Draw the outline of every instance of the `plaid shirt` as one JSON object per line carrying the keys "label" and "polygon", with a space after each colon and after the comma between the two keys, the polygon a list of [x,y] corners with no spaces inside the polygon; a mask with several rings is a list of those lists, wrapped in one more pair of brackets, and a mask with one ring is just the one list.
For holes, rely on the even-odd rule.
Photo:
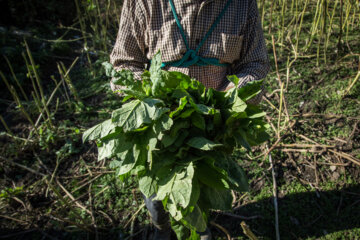
{"label": "plaid shirt", "polygon": [[[223,90],[232,85],[226,78],[227,75],[237,75],[240,80],[239,87],[250,81],[264,78],[270,69],[269,65],[266,48],[257,7],[256,0],[234,0],[226,11],[219,23],[197,54],[202,57],[219,59],[221,63],[228,63],[229,67],[213,66],[191,66],[187,68],[165,67],[165,70],[182,72],[202,82],[206,87],[218,90]],[[124,0],[117,39],[110,57],[111,63],[118,69],[130,69],[135,73],[135,77],[139,79],[145,67],[156,53],[161,50],[163,62],[179,61],[187,50],[175,20],[168,0]],[[224,7],[228,0],[174,0],[175,7],[191,49],[195,49]],[[261,99],[262,93],[251,101],[257,104]],[[113,90],[121,89],[121,86],[110,84]]]}

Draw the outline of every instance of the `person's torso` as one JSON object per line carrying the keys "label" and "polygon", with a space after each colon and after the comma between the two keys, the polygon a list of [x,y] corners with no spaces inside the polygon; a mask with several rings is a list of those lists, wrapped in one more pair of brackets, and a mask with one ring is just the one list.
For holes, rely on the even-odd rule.
{"label": "person's torso", "polygon": [[[245,25],[249,13],[247,12],[249,1],[243,0],[233,0],[216,27],[199,50],[198,55],[202,57],[219,59],[220,63],[228,63],[230,67],[214,66],[191,66],[187,68],[168,67],[167,70],[174,71],[180,71],[200,81],[207,87],[211,87],[217,89],[222,89],[227,83],[225,76],[231,73],[231,65],[241,58],[241,50]],[[145,35],[145,43],[147,47],[147,58],[151,59],[158,50],[161,50],[163,62],[170,62],[180,60],[187,51],[186,46],[172,12],[170,5],[169,0],[142,0],[147,24]],[[185,35],[190,48],[195,50],[225,6],[227,0],[173,0],[179,20],[184,29]]]}

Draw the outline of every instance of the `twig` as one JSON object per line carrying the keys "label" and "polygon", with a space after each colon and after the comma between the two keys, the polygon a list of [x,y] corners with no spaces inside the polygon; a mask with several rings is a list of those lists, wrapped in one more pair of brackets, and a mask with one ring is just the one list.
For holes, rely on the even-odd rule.
{"label": "twig", "polygon": [[228,240],[231,240],[231,237],[229,233],[225,228],[218,224],[212,221],[211,220],[210,224],[218,228],[222,231],[224,232],[227,237]]}
{"label": "twig", "polygon": [[244,216],[238,215],[231,213],[224,212],[217,210],[218,211],[214,211],[216,212],[222,215],[223,215],[239,219],[244,220],[250,220],[259,218],[263,218],[262,217],[258,215],[252,216]]}
{"label": "twig", "polygon": [[126,228],[136,217],[142,209],[143,207],[144,209],[145,204],[143,203],[139,208],[132,216],[129,221],[125,224],[124,228]]}
{"label": "twig", "polygon": [[284,148],[286,149],[281,149],[282,152],[296,152],[307,153],[311,152],[309,153],[322,153],[323,151],[323,150],[307,149],[292,149]]}
{"label": "twig", "polygon": [[294,144],[278,144],[280,145],[275,148],[283,147],[294,148],[334,148],[337,146],[329,145],[313,144],[302,144],[296,143]]}
{"label": "twig", "polygon": [[275,133],[277,132],[277,131],[271,120],[271,118],[267,115],[265,116],[267,121],[272,128]]}
{"label": "twig", "polygon": [[356,121],[353,126],[353,129],[351,133],[347,139],[346,143],[345,144],[349,142],[354,136],[356,132],[357,128],[357,126],[359,123],[359,121]]}
{"label": "twig", "polygon": [[[69,203],[68,201],[68,204],[72,204],[84,197],[85,196],[89,194],[87,192],[79,196],[73,200],[72,199]],[[58,207],[53,211],[56,212],[61,209],[65,207],[67,205],[63,205]],[[55,205],[59,200],[56,200],[53,204]],[[63,197],[64,200],[66,196],[67,198],[67,194],[65,197]]]}
{"label": "twig", "polygon": [[267,155],[268,157],[268,155],[281,141],[285,136],[288,131],[295,125],[296,121],[294,121],[285,129],[285,133],[282,135],[280,137],[269,149],[264,156],[264,159],[263,159],[265,162]]}
{"label": "twig", "polygon": [[[79,178],[86,177],[90,175],[91,174],[87,173],[85,174],[74,176],[58,176],[58,178],[63,179],[68,179]],[[114,173],[117,171],[103,171],[101,172],[91,172],[95,175],[100,175]]]}
{"label": "twig", "polygon": [[350,155],[343,152],[339,152],[329,149],[329,151],[339,156],[352,162],[360,166],[360,160],[357,159]]}
{"label": "twig", "polygon": [[269,153],[269,160],[271,167],[272,176],[273,182],[273,191],[274,199],[275,217],[275,221],[276,239],[279,240],[280,240],[279,223],[278,213],[277,190],[277,186],[275,172],[273,163],[271,153]]}
{"label": "twig", "polygon": [[[25,141],[26,142],[28,141],[33,143],[35,141],[31,140],[30,140],[13,135],[15,134],[5,132],[1,132],[0,135],[0,136],[4,136],[3,135],[14,139],[17,140]],[[1,120],[1,115],[0,118]]]}
{"label": "twig", "polygon": [[1,156],[0,155],[0,159],[5,161],[9,163],[17,166],[30,172],[34,174],[39,175],[43,177],[47,176],[46,175],[37,171],[34,170],[21,164],[14,162],[13,161],[8,159]]}
{"label": "twig", "polygon": [[22,224],[29,224],[29,222],[18,219],[3,215],[0,215],[0,218],[4,218],[10,220],[18,222]]}
{"label": "twig", "polygon": [[246,224],[243,220],[241,223],[241,226],[243,230],[244,234],[252,240],[258,240],[258,239],[255,235]]}
{"label": "twig", "polygon": [[94,181],[103,175],[103,173],[100,174],[89,181],[80,186],[72,191],[71,193],[73,193],[81,189]]}
{"label": "twig", "polygon": [[93,174],[89,168],[89,167],[86,163],[82,157],[80,157],[80,159],[84,165],[87,171],[92,178],[93,176]]}
{"label": "twig", "polygon": [[[56,165],[51,175],[51,177],[49,182],[51,185],[55,177],[59,166],[61,161],[63,160],[58,157],[56,159]],[[46,197],[48,196],[49,186],[48,184],[48,188],[46,190]]]}
{"label": "twig", "polygon": [[273,105],[270,101],[271,100],[267,100],[269,99],[265,96],[263,96],[263,99],[274,109],[278,112],[279,112],[279,109]]}
{"label": "twig", "polygon": [[110,216],[101,210],[98,210],[98,212],[104,215],[104,217],[108,219],[110,223],[114,226],[114,222]]}
{"label": "twig", "polygon": [[299,134],[297,135],[307,141],[311,142],[315,144],[319,144],[318,143],[307,137],[301,134]]}
{"label": "twig", "polygon": [[95,198],[110,188],[110,186],[107,186],[104,188],[99,192],[95,194],[94,198]]}
{"label": "twig", "polygon": [[136,189],[132,189],[132,192],[131,190],[134,199],[136,203],[137,206],[139,206],[139,202],[136,195]]}
{"label": "twig", "polygon": [[98,229],[95,218],[94,214],[93,203],[92,197],[91,193],[92,185],[91,183],[89,186],[89,191],[88,196],[89,194],[89,198],[88,202],[89,201],[91,217],[93,226],[95,230],[95,239],[98,240],[99,238],[99,234],[97,229]]}
{"label": "twig", "polygon": [[316,187],[318,187],[319,183],[319,179],[317,167],[317,158],[318,157],[314,156],[314,171],[316,183]]}
{"label": "twig", "polygon": [[12,199],[13,199],[19,203],[24,207],[25,211],[28,211],[28,209],[23,201],[16,197],[12,197]]}
{"label": "twig", "polygon": [[[14,135],[11,130],[6,123],[2,116],[0,114],[0,120],[5,128],[7,132],[7,135],[12,136],[10,137],[14,136]],[[1,134],[3,134],[2,132]]]}
{"label": "twig", "polygon": [[279,72],[277,57],[275,43],[275,39],[273,35],[271,35],[272,40],[272,44],[273,48],[274,58],[276,70],[276,72],[278,79],[277,79],[279,83],[279,86],[282,86],[281,78]]}
{"label": "twig", "polygon": [[289,116],[292,117],[301,117],[305,118],[318,117],[322,117],[326,119],[339,118],[345,118],[351,120],[360,120],[360,117],[350,117],[342,115],[327,114],[317,113],[306,113],[302,114],[294,114]]}
{"label": "twig", "polygon": [[342,167],[347,166],[351,165],[349,164],[351,163],[342,164],[344,163],[335,163],[329,162],[331,163],[321,162],[317,162],[317,164],[323,165],[338,166],[344,166]]}
{"label": "twig", "polygon": [[[65,187],[56,179],[56,182],[59,186],[66,194],[71,200],[75,200],[75,199],[71,194],[71,193],[67,191]],[[79,207],[85,211],[89,214],[91,215],[92,214],[91,211],[90,211],[84,206],[77,201],[75,201],[75,204]]]}

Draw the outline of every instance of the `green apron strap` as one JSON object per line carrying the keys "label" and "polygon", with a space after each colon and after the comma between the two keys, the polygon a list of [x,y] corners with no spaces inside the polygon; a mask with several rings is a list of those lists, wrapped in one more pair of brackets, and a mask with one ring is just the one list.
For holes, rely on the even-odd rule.
{"label": "green apron strap", "polygon": [[173,0],[169,0],[172,12],[185,44],[187,51],[181,60],[172,62],[166,62],[162,63],[162,67],[169,66],[180,67],[184,67],[186,68],[193,65],[202,66],[213,65],[225,67],[229,65],[220,63],[219,59],[213,58],[205,58],[198,56],[198,52],[216,27],[225,13],[230,4],[231,4],[232,0],[228,0],[225,6],[209,30],[204,37],[195,50],[190,49],[189,45],[187,41],[185,33],[183,28],[178,17]]}

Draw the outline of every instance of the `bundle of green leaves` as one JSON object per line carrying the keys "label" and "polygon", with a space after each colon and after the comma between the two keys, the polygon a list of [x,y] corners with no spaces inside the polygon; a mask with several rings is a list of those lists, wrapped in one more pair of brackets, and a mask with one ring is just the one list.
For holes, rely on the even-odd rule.
{"label": "bundle of green leaves", "polygon": [[[132,72],[128,70],[115,71],[110,63],[103,63],[107,76],[111,78],[113,83],[127,87],[122,90],[124,103],[121,108],[114,110],[111,118],[93,127],[85,132],[83,136],[83,141],[96,140],[98,148],[98,160],[111,159],[110,165],[123,180],[135,173],[138,178],[140,191],[147,197],[156,195],[155,199],[163,202],[165,210],[169,212],[173,222],[173,227],[179,238],[184,239],[180,225],[195,232],[203,232],[206,228],[209,209],[226,210],[231,209],[232,199],[231,189],[242,192],[248,190],[248,182],[245,174],[241,167],[230,157],[235,148],[244,147],[248,149],[265,141],[268,136],[266,132],[267,124],[262,120],[265,114],[259,107],[246,103],[261,91],[261,81],[254,81],[241,88],[234,88],[226,92],[217,91],[213,89],[207,89],[199,81],[179,72],[169,72],[161,69],[161,54],[159,53],[153,58],[149,72],[145,71],[142,76],[142,81],[135,80]],[[239,80],[236,76],[230,76],[229,80],[237,85]]]}

